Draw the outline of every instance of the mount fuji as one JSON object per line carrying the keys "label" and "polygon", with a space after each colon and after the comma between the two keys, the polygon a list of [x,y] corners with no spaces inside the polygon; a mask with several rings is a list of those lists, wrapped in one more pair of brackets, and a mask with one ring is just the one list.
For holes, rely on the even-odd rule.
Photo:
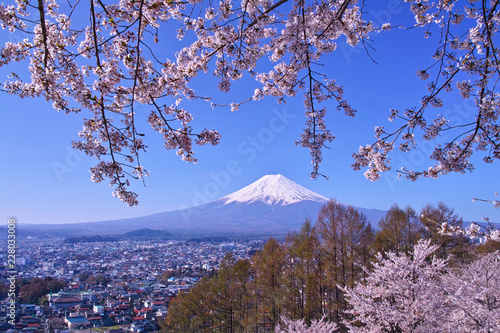
{"label": "mount fuji", "polygon": [[[232,237],[281,236],[292,230],[298,230],[305,220],[309,219],[314,222],[320,209],[329,199],[307,189],[280,174],[264,176],[253,183],[233,193],[214,201],[195,207],[134,218],[88,223],[41,225],[31,225],[30,230],[41,229],[50,233],[52,237],[60,236],[92,234],[108,234],[121,233],[143,228],[168,231],[177,237],[231,236]],[[379,220],[384,217],[386,212],[381,210],[358,208],[359,211],[365,214],[372,225],[376,226]]]}
{"label": "mount fuji", "polygon": [[257,203],[264,203],[270,206],[279,205],[283,206],[297,203],[307,201],[319,202],[324,204],[328,199],[318,194],[307,189],[283,176],[279,174],[277,175],[268,175],[264,176],[255,182],[246,187],[216,201],[222,202],[226,205],[232,203],[246,204]]}

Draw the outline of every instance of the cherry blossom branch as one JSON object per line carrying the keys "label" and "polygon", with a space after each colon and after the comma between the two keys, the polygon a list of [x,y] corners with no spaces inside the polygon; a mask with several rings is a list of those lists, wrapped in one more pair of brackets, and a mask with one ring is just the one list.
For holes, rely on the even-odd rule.
{"label": "cherry blossom branch", "polygon": [[[92,170],[95,181],[107,177],[124,192],[130,178],[141,178],[146,174],[139,159],[145,147],[138,129],[139,105],[154,108],[147,119],[150,125],[163,136],[165,148],[175,150],[186,161],[195,161],[192,144],[217,144],[221,136],[217,131],[204,129],[197,134],[191,126],[192,115],[179,105],[199,97],[211,102],[211,97],[202,97],[190,87],[191,78],[210,71],[219,81],[218,88],[229,93],[232,82],[250,74],[261,85],[239,102],[212,103],[215,105],[229,105],[234,112],[244,103],[270,96],[283,103],[302,89],[306,122],[298,143],[311,151],[312,176],[317,178],[323,150],[333,138],[324,121],[329,100],[349,117],[356,113],[343,97],[343,86],[317,69],[327,53],[336,52],[338,38],[344,38],[351,47],[361,43],[370,58],[370,35],[391,30],[390,21],[378,26],[366,19],[365,4],[349,0],[322,1],[290,0],[253,0],[235,4],[228,0],[205,3],[201,1],[91,1],[89,24],[70,20],[80,9],[80,0],[61,10],[55,0],[38,0],[32,4],[20,1],[12,5],[0,5],[0,24],[11,31],[22,34],[32,40],[4,44],[0,52],[0,66],[6,66],[14,62],[28,62],[29,78],[22,80],[22,72],[9,76],[0,89],[22,97],[42,96],[61,112],[92,112],[92,119],[85,119],[80,141],[73,146],[98,159],[104,156],[110,161],[100,161]],[[408,0],[408,4],[417,22],[407,29],[424,29],[427,37],[436,31],[441,32],[432,65],[417,74],[424,79],[435,74],[434,80],[428,83],[429,94],[421,99],[421,105],[404,111],[392,110],[390,119],[403,121],[392,130],[377,127],[375,143],[362,147],[355,157],[354,168],[369,167],[365,176],[375,181],[383,171],[390,170],[390,155],[400,141],[399,150],[409,151],[417,146],[416,134],[422,131],[423,140],[431,140],[448,130],[453,140],[437,146],[431,156],[437,163],[429,169],[419,172],[403,169],[400,173],[411,179],[422,176],[435,177],[451,172],[461,172],[473,169],[470,159],[475,149],[487,163],[500,158],[500,135],[498,123],[500,95],[496,90],[500,69],[494,37],[499,31],[500,17],[497,1],[483,1],[464,6],[458,2],[443,0],[430,1]],[[454,83],[463,99],[473,99],[477,109],[475,121],[452,126],[444,116],[433,116],[429,110],[443,106],[441,95],[454,89]],[[175,58],[162,60],[150,45],[158,42],[158,30],[177,29],[179,39],[190,32],[190,42],[176,53]],[[257,64],[268,57],[273,67],[264,71]],[[121,192],[121,198],[133,202],[125,193]]]}
{"label": "cherry blossom branch", "polygon": [[275,9],[289,1],[290,0],[280,0],[280,1],[269,7],[269,8],[262,12],[262,14],[251,22],[246,28],[247,29],[251,28],[255,25],[268,14]]}
{"label": "cherry blossom branch", "polygon": [[43,0],[38,0],[38,8],[40,16],[40,26],[42,30],[43,43],[44,49],[44,59],[43,57],[44,70],[47,66],[48,58],[49,54],[47,40],[47,32],[45,18],[45,13]]}
{"label": "cherry blossom branch", "polygon": [[444,235],[450,236],[457,235],[462,235],[470,238],[471,239],[483,239],[486,241],[493,241],[500,242],[500,231],[494,223],[490,222],[489,218],[483,218],[484,222],[488,225],[483,225],[473,222],[467,227],[465,229],[457,226],[452,226],[445,222],[441,224],[437,230],[439,234]]}
{"label": "cherry blossom branch", "polygon": [[[491,200],[487,199],[473,198],[473,201],[476,202],[478,201],[490,203],[492,204],[494,208],[499,209],[500,207],[500,200]],[[498,197],[499,195],[499,193],[495,192],[495,197]]]}
{"label": "cherry blossom branch", "polygon": [[486,24],[485,23],[485,28],[484,28],[486,32],[489,45],[493,51],[493,56],[495,60],[496,66],[496,70],[500,77],[500,63],[498,59],[496,54],[491,31],[490,27],[488,23],[489,22],[490,22],[493,17],[495,10],[499,3],[499,1],[497,0],[493,3],[492,7],[489,12],[487,16],[486,11],[486,0],[482,0],[483,5],[482,6],[483,19]]}
{"label": "cherry blossom branch", "polygon": [[[140,56],[141,52],[140,48],[140,44],[142,37],[142,24],[143,14],[142,9],[143,11],[144,0],[141,0],[140,5],[139,11],[138,26],[137,38],[136,51],[136,63],[134,73],[134,79],[131,94],[131,101],[130,105],[131,113],[130,125],[129,125],[132,129],[131,131],[133,139],[132,138],[134,145],[136,142],[136,138],[135,115],[134,106],[135,100],[135,96],[137,84],[137,79],[139,74]],[[140,166],[139,152],[135,149],[135,156],[137,160],[138,166]],[[143,183],[144,185],[144,178]]]}
{"label": "cherry blossom branch", "polygon": [[[413,180],[422,176],[435,178],[440,175],[452,172],[461,172],[474,169],[469,159],[472,154],[472,148],[475,144],[482,151],[488,144],[494,157],[499,158],[498,149],[498,144],[495,140],[496,136],[489,134],[498,126],[487,122],[496,120],[496,104],[492,105],[493,91],[487,90],[486,85],[492,74],[491,68],[498,74],[497,62],[490,52],[490,39],[487,32],[494,28],[498,30],[493,20],[493,14],[497,5],[497,0],[492,6],[491,11],[486,15],[486,1],[482,3],[481,9],[475,14],[471,8],[468,15],[477,20],[477,27],[481,27],[484,40],[477,36],[476,30],[471,29],[464,35],[467,42],[459,42],[452,34],[450,28],[452,24],[460,24],[463,19],[463,15],[452,11],[450,6],[443,2],[439,2],[436,13],[427,14],[431,7],[416,1],[411,10],[416,14],[417,25],[427,24],[429,32],[431,23],[446,20],[442,25],[442,44],[436,52],[435,56],[438,60],[432,67],[439,64],[434,82],[428,85],[431,94],[422,99],[422,106],[417,110],[407,110],[404,117],[398,115],[398,111],[391,111],[390,120],[399,117],[407,123],[392,133],[388,133],[381,127],[376,127],[376,134],[377,140],[374,144],[361,147],[359,152],[354,154],[355,162],[353,166],[355,170],[363,166],[369,166],[369,170],[364,174],[371,180],[379,179],[380,172],[390,170],[388,155],[393,149],[396,140],[390,142],[386,141],[392,137],[396,139],[406,130],[399,150],[408,151],[416,147],[414,133],[416,126],[420,126],[424,131],[424,139],[431,140],[445,130],[464,128],[473,125],[472,129],[461,133],[443,147],[437,146],[431,157],[439,162],[427,170],[421,171],[412,171],[405,167],[397,173]],[[461,126],[448,126],[447,121],[444,117],[435,119],[433,124],[427,125],[424,113],[428,106],[441,107],[442,103],[438,96],[443,91],[451,91],[451,84],[460,72],[479,76],[477,104],[478,112],[475,122]],[[463,98],[470,98],[471,85],[464,82],[457,82],[457,86]],[[466,54],[460,60],[452,53],[448,52],[448,46],[465,50]],[[424,81],[429,75],[427,70],[417,72]],[[444,75],[446,77],[445,82],[438,85],[439,78]],[[491,153],[484,161],[491,161]],[[482,59],[476,57],[476,51],[479,56],[484,55]]]}

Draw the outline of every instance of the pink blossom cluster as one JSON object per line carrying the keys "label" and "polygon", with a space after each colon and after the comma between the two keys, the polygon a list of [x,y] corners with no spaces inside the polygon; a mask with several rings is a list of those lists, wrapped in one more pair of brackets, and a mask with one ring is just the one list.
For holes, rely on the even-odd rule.
{"label": "pink blossom cluster", "polygon": [[[410,9],[414,15],[416,23],[414,27],[423,27],[427,38],[436,33],[441,36],[435,52],[432,56],[434,62],[430,67],[416,71],[421,80],[428,81],[429,94],[422,97],[419,107],[407,110],[402,114],[397,110],[390,110],[389,121],[401,120],[394,130],[375,128],[375,134],[377,141],[373,144],[361,147],[359,152],[354,155],[354,168],[367,167],[366,177],[372,180],[378,179],[382,171],[390,170],[388,154],[400,140],[399,149],[404,152],[410,151],[418,146],[415,133],[419,129],[424,140],[430,141],[442,136],[446,131],[447,142],[435,146],[430,158],[436,162],[425,170],[412,170],[411,166],[405,166],[398,171],[399,175],[414,180],[423,177],[435,178],[451,172],[461,173],[475,169],[471,159],[474,153],[482,154],[485,162],[490,163],[500,158],[499,95],[495,87],[500,77],[500,56],[494,36],[498,33],[500,21],[500,7],[497,1],[465,2],[442,0],[435,1],[423,0],[410,0]],[[446,117],[434,113],[431,109],[442,108],[444,104],[440,94],[453,91],[453,85],[457,88],[459,95],[465,99],[470,99],[475,106],[475,120],[451,125]]]}
{"label": "pink blossom cluster", "polygon": [[[342,85],[321,72],[321,60],[328,54],[337,50],[337,44],[345,40],[350,46],[364,45],[373,33],[395,30],[388,22],[376,27],[364,10],[365,3],[351,0],[314,1],[292,0],[190,1],[128,0],[82,2],[71,0],[60,6],[56,0],[10,0],[10,4],[0,6],[0,26],[25,37],[22,41],[5,43],[0,50],[0,66],[8,66],[15,62],[26,62],[28,70],[12,73],[2,85],[3,91],[23,97],[42,97],[56,109],[67,113],[85,111],[87,115],[74,147],[97,159],[97,165],[91,169],[92,180],[108,179],[115,190],[114,195],[130,205],[137,204],[137,195],[129,190],[129,179],[143,179],[149,172],[141,166],[140,157],[146,150],[142,118],[161,135],[165,148],[174,150],[185,161],[196,162],[194,145],[219,144],[222,135],[215,129],[196,130],[193,113],[184,107],[188,100],[199,99],[210,101],[211,97],[200,97],[190,86],[190,80],[202,73],[210,73],[217,78],[219,91],[230,92],[233,82],[247,75],[254,76],[260,87],[248,93],[248,99],[226,103],[234,113],[244,103],[272,96],[282,103],[302,91],[305,119],[304,129],[296,144],[310,150],[313,178],[319,177],[323,150],[334,138],[325,121],[330,105],[349,116],[355,116],[355,111],[345,99]],[[372,180],[379,179],[381,172],[391,170],[389,154],[397,147],[406,152],[418,146],[416,131],[422,131],[424,140],[432,140],[445,131],[457,131],[452,141],[437,146],[431,156],[436,162],[425,171],[404,169],[398,173],[413,180],[423,176],[435,178],[445,173],[471,171],[474,167],[470,159],[475,151],[483,155],[486,163],[500,158],[498,115],[500,97],[495,89],[500,73],[498,49],[493,38],[500,22],[498,2],[462,2],[445,0],[409,0],[405,6],[415,15],[415,27],[423,28],[428,36],[437,29],[443,36],[432,56],[435,62],[431,67],[419,70],[418,75],[427,82],[429,93],[423,97],[419,106],[402,112],[392,109],[389,119],[403,122],[394,130],[377,127],[376,142],[362,147],[354,155],[354,169],[367,168],[365,175]],[[473,99],[477,111],[476,120],[468,124],[451,125],[445,117],[429,115],[428,109],[443,107],[442,93],[452,91],[454,86],[464,99]],[[171,59],[159,55],[157,44],[164,41],[159,37],[169,29],[176,30],[178,40],[186,39]],[[271,66],[257,66],[262,59],[270,61]],[[90,19],[84,21],[74,17],[83,14]]]}
{"label": "pink blossom cluster", "polygon": [[[410,253],[396,252],[379,253],[372,263],[373,267],[365,270],[366,278],[349,287],[342,289],[349,306],[342,320],[342,331],[357,333],[388,332],[413,332],[417,333],[438,332],[448,333],[465,332],[496,332],[500,330],[500,323],[498,319],[500,314],[499,294],[500,286],[500,252],[491,253],[463,262],[459,265],[450,266],[447,261],[432,256],[439,246],[431,244],[431,240],[420,240]],[[304,332],[336,332],[340,328],[337,323],[313,320],[309,328],[302,320],[290,320],[282,317],[283,324],[277,327],[276,332]]]}
{"label": "pink blossom cluster", "polygon": [[337,331],[339,327],[336,323],[327,321],[323,317],[321,320],[317,320],[313,319],[309,327],[304,321],[304,319],[298,320],[292,320],[282,317],[283,325],[278,325],[276,328],[275,333],[333,333]]}
{"label": "pink blossom cluster", "polygon": [[[73,143],[73,147],[97,158],[98,164],[90,169],[92,181],[99,182],[108,179],[114,190],[113,195],[131,206],[138,203],[137,194],[129,190],[129,179],[142,179],[149,174],[140,163],[140,154],[146,149],[136,116],[144,114],[144,106],[149,107],[151,115],[147,118],[151,127],[162,135],[166,149],[177,149],[177,154],[187,161],[196,161],[192,148],[193,143],[201,145],[218,143],[221,137],[217,131],[205,129],[196,134],[190,125],[193,115],[178,106],[183,96],[189,99],[196,97],[186,82],[200,69],[196,67],[189,76],[185,74],[191,70],[169,60],[159,61],[147,44],[151,40],[158,42],[156,34],[160,24],[172,20],[183,20],[182,10],[188,5],[159,1],[119,1],[115,3],[91,1],[87,7],[79,2],[69,3],[71,11],[63,13],[59,11],[59,4],[54,0],[44,0],[28,7],[28,1],[19,1],[16,5],[0,6],[0,19],[2,27],[29,37],[17,43],[7,42],[0,51],[0,66],[8,66],[11,62],[29,61],[29,73],[27,77],[25,72],[14,73],[2,84],[4,91],[23,97],[43,97],[52,103],[56,110],[68,113],[87,110],[91,116],[84,119],[83,129],[79,133],[80,141]],[[87,10],[91,22],[85,26],[79,26],[72,21],[74,14]],[[175,100],[174,106],[166,107],[161,100],[169,97]]]}
{"label": "pink blossom cluster", "polygon": [[484,223],[480,224],[474,222],[465,228],[462,228],[457,226],[453,226],[447,223],[442,223],[438,229],[438,233],[444,235],[463,235],[468,237],[471,239],[479,239],[485,242],[492,241],[500,242],[500,231],[496,228],[495,224],[490,222],[489,218],[483,218]]}
{"label": "pink blossom cluster", "polygon": [[421,240],[410,254],[390,252],[383,255],[379,253],[372,270],[366,270],[367,277],[365,281],[358,282],[354,287],[345,289],[345,296],[352,308],[348,313],[352,315],[352,319],[347,319],[343,322],[351,332],[495,332],[500,330],[500,308],[498,299],[500,287],[500,252],[493,253],[458,267],[449,267],[446,261],[431,256],[438,247],[430,244],[430,240]]}

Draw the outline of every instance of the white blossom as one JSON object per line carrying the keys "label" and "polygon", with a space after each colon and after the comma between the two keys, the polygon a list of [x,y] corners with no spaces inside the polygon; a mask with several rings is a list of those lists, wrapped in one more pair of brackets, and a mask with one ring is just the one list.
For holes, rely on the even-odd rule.
{"label": "white blossom", "polygon": [[440,276],[447,266],[445,261],[434,257],[428,260],[437,247],[430,244],[430,241],[419,241],[411,254],[389,252],[385,256],[378,254],[372,270],[367,272],[366,283],[359,282],[352,288],[345,288],[345,296],[352,307],[348,312],[353,316],[351,320],[345,320],[344,322],[351,332],[382,332],[386,331],[411,332],[437,332],[447,314],[447,310],[443,303],[445,295],[440,286]]}
{"label": "white blossom", "polygon": [[[91,169],[95,181],[109,180],[117,197],[132,205],[137,202],[135,195],[127,191],[128,179],[145,177],[139,156],[145,152],[146,143],[138,118],[144,117],[163,140],[165,148],[172,149],[185,161],[196,162],[194,145],[219,144],[221,136],[216,130],[199,130],[205,127],[194,120],[188,102],[194,99],[211,100],[210,96],[198,96],[190,82],[199,75],[212,74],[218,81],[217,87],[223,92],[230,92],[234,82],[248,76],[255,78],[259,86],[248,92],[247,99],[212,105],[229,105],[234,112],[245,102],[260,100],[269,95],[283,103],[303,92],[304,129],[296,144],[310,150],[313,178],[318,178],[324,150],[335,137],[326,121],[328,113],[337,110],[353,117],[357,112],[346,99],[343,86],[319,67],[327,54],[338,51],[339,42],[354,46],[365,44],[376,33],[390,33],[398,28],[389,22],[376,25],[360,1],[278,1],[272,0],[242,1],[222,0],[208,4],[201,0],[177,1],[144,0],[132,1],[126,0],[84,3],[76,2],[73,7],[61,6],[54,0],[45,0],[41,9],[24,1],[8,0],[0,8],[0,27],[23,37],[21,41],[4,43],[0,50],[0,66],[6,67],[4,73],[15,71],[3,80],[2,90],[23,98],[42,97],[60,112],[86,112],[80,140],[72,145],[96,159],[97,166]],[[395,147],[407,152],[417,148],[420,139],[431,140],[447,130],[449,141],[437,146],[430,156],[436,162],[422,170],[404,170],[400,174],[414,181],[421,176],[435,178],[451,172],[463,173],[475,169],[470,157],[479,153],[488,164],[500,158],[498,117],[500,106],[500,95],[495,89],[499,76],[496,37],[500,23],[500,11],[490,2],[466,4],[454,1],[407,0],[415,22],[406,28],[422,29],[425,38],[433,32],[442,36],[431,53],[435,64],[416,74],[427,82],[429,93],[414,107],[401,112],[392,110],[389,117],[396,129],[378,125],[375,142],[363,145],[354,155],[353,169],[366,168],[365,175],[370,180],[380,179],[381,173],[391,170],[391,154]],[[454,86],[463,98],[473,100],[477,122],[453,126],[426,110],[430,107],[446,107],[441,93],[451,91]],[[159,31],[175,32],[183,43],[167,58],[160,56],[156,44],[166,40]],[[272,66],[256,66],[262,59],[271,61]],[[76,12],[89,20],[74,19]],[[493,201],[494,207],[500,207],[499,201]]]}
{"label": "white blossom", "polygon": [[310,326],[307,326],[304,322],[304,320],[292,320],[282,317],[283,326],[279,324],[276,328],[275,333],[333,333],[338,330],[338,325],[335,323],[326,321],[323,317],[321,320],[317,320],[313,319]]}

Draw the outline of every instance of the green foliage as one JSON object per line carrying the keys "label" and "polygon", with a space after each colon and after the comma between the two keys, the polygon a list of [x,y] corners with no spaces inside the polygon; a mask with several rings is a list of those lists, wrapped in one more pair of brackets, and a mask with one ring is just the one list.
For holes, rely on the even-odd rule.
{"label": "green foliage", "polygon": [[98,275],[93,275],[87,278],[85,282],[92,286],[102,285],[105,286],[107,285],[109,281],[108,280],[105,276],[101,274],[96,274]]}
{"label": "green foliage", "polygon": [[52,278],[53,277],[48,277],[44,279],[37,278],[30,280],[29,283],[25,284],[21,286],[19,292],[19,296],[22,302],[25,303],[35,304],[36,303],[42,304],[44,296],[51,292],[57,292],[66,287],[66,283],[64,281]]}

